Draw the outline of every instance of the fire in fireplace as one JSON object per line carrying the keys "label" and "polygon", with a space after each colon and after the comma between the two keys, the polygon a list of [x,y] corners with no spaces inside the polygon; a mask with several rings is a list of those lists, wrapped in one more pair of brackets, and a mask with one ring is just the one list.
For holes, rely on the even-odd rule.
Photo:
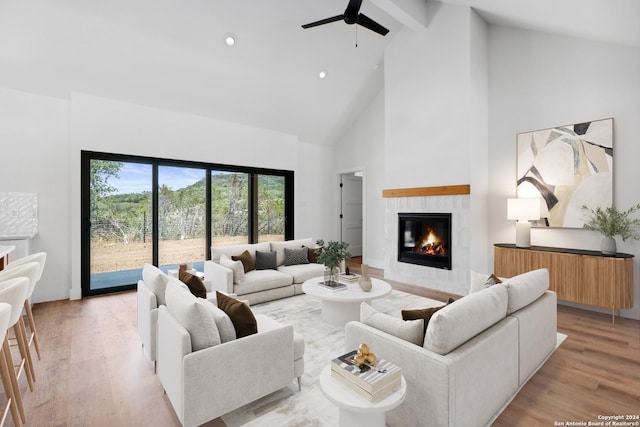
{"label": "fire in fireplace", "polygon": [[398,246],[398,261],[444,269],[451,269],[451,213],[399,213]]}

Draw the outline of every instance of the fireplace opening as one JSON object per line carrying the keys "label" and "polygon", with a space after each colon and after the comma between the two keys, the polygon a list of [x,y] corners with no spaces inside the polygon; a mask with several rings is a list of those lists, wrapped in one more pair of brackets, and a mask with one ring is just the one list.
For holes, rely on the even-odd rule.
{"label": "fireplace opening", "polygon": [[403,262],[451,270],[451,213],[399,213],[398,252],[398,261]]}

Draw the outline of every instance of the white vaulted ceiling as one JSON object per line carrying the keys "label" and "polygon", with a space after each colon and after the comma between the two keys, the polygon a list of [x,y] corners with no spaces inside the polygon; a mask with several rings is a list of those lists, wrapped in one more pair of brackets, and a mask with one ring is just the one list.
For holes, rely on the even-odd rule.
{"label": "white vaulted ceiling", "polygon": [[[72,92],[81,92],[171,110],[212,117],[293,134],[307,142],[331,144],[357,114],[382,89],[384,49],[403,25],[413,30],[428,21],[424,0],[364,0],[361,11],[391,30],[386,37],[340,22],[303,30],[300,25],[342,13],[348,0],[0,0],[0,86],[65,98]],[[487,22],[640,47],[640,0],[446,0],[445,3],[472,6]],[[226,33],[236,34],[239,43],[231,49],[222,42]],[[318,78],[319,71],[327,71],[324,81]]]}

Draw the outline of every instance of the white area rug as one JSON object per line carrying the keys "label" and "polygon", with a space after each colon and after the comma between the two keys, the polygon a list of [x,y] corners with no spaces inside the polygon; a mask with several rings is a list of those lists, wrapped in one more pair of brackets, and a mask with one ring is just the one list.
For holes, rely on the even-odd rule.
{"label": "white area rug", "polygon": [[[338,408],[327,400],[322,394],[317,381],[320,372],[333,358],[344,353],[344,328],[327,324],[321,320],[321,304],[319,300],[304,294],[298,296],[252,306],[254,313],[266,314],[284,324],[294,325],[294,330],[305,338],[305,372],[302,378],[302,391],[298,392],[297,385],[295,381],[288,387],[242,407],[222,417],[228,427],[247,426],[277,426],[288,427],[319,426],[338,426]],[[382,312],[399,317],[401,309],[423,308],[443,305],[443,302],[432,300],[394,290],[386,298],[372,301],[372,306]]]}

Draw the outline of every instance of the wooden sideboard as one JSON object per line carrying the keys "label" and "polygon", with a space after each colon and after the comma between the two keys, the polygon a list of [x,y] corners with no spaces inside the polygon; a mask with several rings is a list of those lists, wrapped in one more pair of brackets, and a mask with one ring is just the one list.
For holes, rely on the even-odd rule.
{"label": "wooden sideboard", "polygon": [[549,288],[557,293],[558,299],[581,304],[612,309],[612,319],[615,323],[615,310],[630,309],[633,305],[633,255],[620,253],[613,255],[603,255],[602,252],[549,247],[532,246],[528,248],[519,248],[512,244],[494,244],[494,273],[501,277],[510,277],[539,268],[548,268],[550,279]]}

